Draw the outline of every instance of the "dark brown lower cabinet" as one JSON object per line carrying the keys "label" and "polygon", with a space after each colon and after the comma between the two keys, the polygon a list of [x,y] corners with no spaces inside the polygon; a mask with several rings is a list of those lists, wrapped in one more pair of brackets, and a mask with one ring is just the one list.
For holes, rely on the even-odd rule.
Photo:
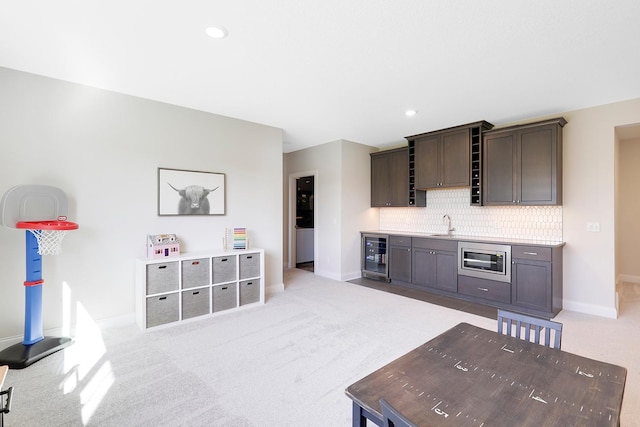
{"label": "dark brown lower cabinet", "polygon": [[429,287],[453,292],[457,292],[457,242],[445,240],[414,238],[412,246],[412,283],[417,285]]}
{"label": "dark brown lower cabinet", "polygon": [[409,283],[411,280],[411,247],[405,247],[391,246],[389,250],[390,257],[389,270],[389,278],[392,280],[396,280]]}
{"label": "dark brown lower cabinet", "polygon": [[562,309],[562,253],[561,248],[554,248],[513,245],[512,250],[512,305],[528,311],[556,314]]}

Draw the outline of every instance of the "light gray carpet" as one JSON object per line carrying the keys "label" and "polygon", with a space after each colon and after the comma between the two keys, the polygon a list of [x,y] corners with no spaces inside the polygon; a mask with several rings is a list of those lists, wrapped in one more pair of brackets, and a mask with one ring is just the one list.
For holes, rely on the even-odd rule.
{"label": "light gray carpet", "polygon": [[[11,370],[4,385],[15,389],[12,411],[5,419],[6,426],[156,426],[351,426],[351,401],[343,394],[346,387],[381,366],[460,322],[466,322],[490,329],[496,328],[493,320],[348,283],[321,278],[303,270],[293,269],[285,272],[286,291],[269,297],[266,305],[142,333],[134,326],[101,330],[89,327],[79,331],[74,345],[23,370]],[[565,350],[594,357],[575,350],[576,340],[571,338],[573,325],[584,322],[587,327],[616,328],[617,322],[567,312],[563,341]],[[626,365],[629,370],[623,412],[623,426],[637,425],[639,411],[630,404],[638,401],[638,367]],[[607,353],[598,358],[623,365],[637,359],[637,351],[629,356]]]}

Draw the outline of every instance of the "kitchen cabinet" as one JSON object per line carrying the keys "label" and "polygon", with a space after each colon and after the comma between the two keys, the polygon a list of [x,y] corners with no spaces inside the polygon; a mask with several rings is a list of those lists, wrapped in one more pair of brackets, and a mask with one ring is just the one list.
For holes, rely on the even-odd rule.
{"label": "kitchen cabinet", "polygon": [[415,189],[428,189],[452,187],[470,187],[471,156],[472,142],[476,141],[476,147],[482,131],[494,127],[490,123],[483,121],[482,122],[472,123],[455,127],[406,137],[410,143],[415,143]]}
{"label": "kitchen cabinet", "polygon": [[512,248],[512,304],[532,314],[541,314],[547,316],[552,316],[558,313],[562,307],[562,252],[558,249],[546,247],[530,246],[514,246]]}
{"label": "kitchen cabinet", "polygon": [[398,149],[388,150],[371,154],[371,207],[405,207],[409,205],[409,165],[408,148],[404,147]]}
{"label": "kitchen cabinet", "polygon": [[394,280],[409,283],[411,282],[412,262],[411,237],[399,236],[389,236],[389,277],[392,281]]}
{"label": "kitchen cabinet", "polygon": [[457,241],[451,240],[420,238],[412,238],[412,284],[453,292],[457,292]]}
{"label": "kitchen cabinet", "polygon": [[484,205],[562,205],[562,127],[567,123],[562,117],[549,120],[488,131],[483,135],[482,192]]}
{"label": "kitchen cabinet", "polygon": [[469,132],[467,128],[453,132],[432,135],[416,139],[415,143],[417,168],[416,169],[416,187],[422,189],[469,186],[470,166],[470,155]]}

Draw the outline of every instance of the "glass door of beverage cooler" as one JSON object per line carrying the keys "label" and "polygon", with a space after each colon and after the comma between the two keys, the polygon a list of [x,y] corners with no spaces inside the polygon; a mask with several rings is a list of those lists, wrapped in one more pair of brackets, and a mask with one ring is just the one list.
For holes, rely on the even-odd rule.
{"label": "glass door of beverage cooler", "polygon": [[365,277],[388,280],[387,248],[388,236],[384,235],[368,234],[362,234],[362,276]]}

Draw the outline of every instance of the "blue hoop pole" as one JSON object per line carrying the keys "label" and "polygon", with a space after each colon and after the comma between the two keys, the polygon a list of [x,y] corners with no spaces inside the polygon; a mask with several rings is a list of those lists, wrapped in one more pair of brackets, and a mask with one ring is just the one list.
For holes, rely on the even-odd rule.
{"label": "blue hoop pole", "polygon": [[43,340],[42,313],[42,257],[38,252],[38,243],[36,238],[30,230],[25,230],[26,236],[26,270],[25,293],[25,312],[24,335],[23,345],[30,345]]}

